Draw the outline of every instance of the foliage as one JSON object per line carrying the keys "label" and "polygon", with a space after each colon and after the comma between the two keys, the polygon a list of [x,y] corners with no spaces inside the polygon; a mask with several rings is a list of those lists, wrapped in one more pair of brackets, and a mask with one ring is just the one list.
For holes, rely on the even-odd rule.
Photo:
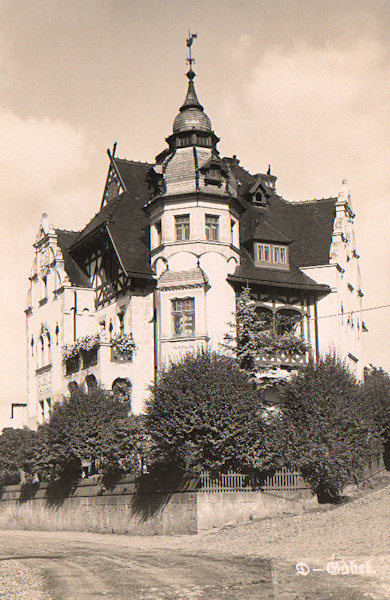
{"label": "foliage", "polygon": [[[265,354],[270,357],[281,352],[287,355],[301,355],[309,350],[309,345],[299,336],[292,333],[296,322],[293,318],[277,314],[271,319],[266,315],[258,314],[250,293],[250,288],[246,287],[237,298],[236,309],[237,336],[235,340],[234,351],[242,368],[252,373],[258,371],[258,357]],[[228,341],[234,341],[228,336]]]}
{"label": "foliage", "polygon": [[104,459],[104,465],[107,470],[113,470],[118,469],[127,472],[138,473],[142,472],[144,467],[147,463],[150,452],[150,439],[145,432],[144,415],[129,415],[127,418],[114,421],[107,427],[106,432]]}
{"label": "foliage", "polygon": [[62,401],[54,405],[50,421],[40,427],[39,432],[42,442],[40,462],[45,471],[54,474],[62,474],[72,465],[80,465],[81,460],[98,461],[104,470],[119,467],[126,462],[127,466],[136,465],[135,454],[141,446],[141,428],[137,421],[136,417],[129,416],[130,403],[114,398],[109,392],[97,387],[86,393],[82,390],[75,390],[70,397],[64,397]]}
{"label": "foliage", "polygon": [[136,349],[135,343],[131,334],[120,333],[113,336],[111,340],[111,344],[113,348],[118,354],[121,357],[125,359],[131,359]]}
{"label": "foliage", "polygon": [[100,336],[97,332],[97,334],[83,336],[76,339],[76,341],[70,344],[65,344],[62,349],[62,356],[64,361],[77,357],[81,351],[88,351],[99,348],[100,342]]}
{"label": "foliage", "polygon": [[370,367],[365,369],[364,376],[363,394],[366,405],[373,411],[375,421],[377,425],[384,444],[388,443],[390,436],[390,375],[381,368],[377,368],[370,364]]}
{"label": "foliage", "polygon": [[276,468],[279,460],[277,426],[272,426],[262,419],[262,409],[255,387],[234,358],[203,350],[197,353],[187,355],[178,362],[171,365],[161,373],[158,382],[151,389],[152,395],[147,404],[146,423],[153,445],[153,461],[167,468],[175,467],[185,473],[195,474],[204,469],[217,473],[231,468],[240,471],[267,468]]}
{"label": "foliage", "polygon": [[35,459],[35,450],[37,442],[37,432],[26,428],[22,429],[4,428],[0,436],[0,481],[2,485],[18,483],[26,478],[30,479],[34,473]]}
{"label": "foliage", "polygon": [[300,470],[318,496],[320,500],[337,498],[346,484],[357,479],[364,465],[372,454],[378,447],[379,440],[375,424],[369,413],[365,410],[360,386],[342,362],[330,353],[317,363],[310,362],[305,370],[293,376],[281,389],[282,411],[285,424],[286,438],[285,460],[287,466]]}

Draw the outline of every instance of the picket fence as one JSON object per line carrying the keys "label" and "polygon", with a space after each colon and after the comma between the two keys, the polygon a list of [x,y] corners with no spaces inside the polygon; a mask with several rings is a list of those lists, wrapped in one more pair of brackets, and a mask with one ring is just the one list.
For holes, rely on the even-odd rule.
{"label": "picket fence", "polygon": [[200,484],[199,491],[204,492],[226,492],[235,491],[250,492],[254,490],[273,491],[296,491],[309,488],[300,473],[296,471],[291,471],[286,468],[283,468],[269,477],[261,478],[257,476],[229,471],[216,477],[212,477],[209,472],[203,471],[200,476]]}
{"label": "picket fence", "polygon": [[[299,471],[292,471],[286,468],[283,468],[270,476],[263,478],[253,475],[238,473],[231,471],[213,478],[207,470],[202,472],[199,479],[199,492],[231,492],[235,491],[248,492],[259,490],[271,492],[297,492],[301,490],[310,490],[309,484],[307,484]],[[372,457],[364,469],[361,478],[361,482],[385,470],[383,455],[380,453]]]}

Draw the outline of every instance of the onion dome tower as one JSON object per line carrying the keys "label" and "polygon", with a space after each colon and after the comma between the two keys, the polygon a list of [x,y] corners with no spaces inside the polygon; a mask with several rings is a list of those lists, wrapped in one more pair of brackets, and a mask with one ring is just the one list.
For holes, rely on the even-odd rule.
{"label": "onion dome tower", "polygon": [[217,344],[224,339],[235,307],[235,293],[226,276],[234,271],[239,261],[239,217],[241,209],[237,194],[238,184],[230,166],[221,159],[216,148],[219,139],[213,131],[211,122],[199,101],[194,86],[195,73],[192,68],[194,60],[191,55],[191,45],[195,36],[190,34],[187,40],[189,69],[187,73],[188,85],[186,96],[173,123],[172,133],[166,140],[168,147],[156,157],[156,161],[149,173],[151,199],[145,207],[150,219],[150,248],[151,266],[156,275],[156,299],[159,347],[158,354],[158,364],[162,363],[212,340]]}
{"label": "onion dome tower", "polygon": [[237,197],[237,181],[227,164],[223,162],[216,147],[219,140],[212,128],[212,123],[199,101],[195,90],[194,81],[196,75],[192,67],[194,60],[191,55],[191,47],[194,36],[190,34],[187,44],[189,51],[188,63],[190,67],[186,75],[188,79],[188,87],[185,99],[173,123],[172,134],[165,139],[169,146],[156,157],[156,162],[150,173],[152,201],[157,197],[202,192],[207,194],[223,196],[227,195]]}

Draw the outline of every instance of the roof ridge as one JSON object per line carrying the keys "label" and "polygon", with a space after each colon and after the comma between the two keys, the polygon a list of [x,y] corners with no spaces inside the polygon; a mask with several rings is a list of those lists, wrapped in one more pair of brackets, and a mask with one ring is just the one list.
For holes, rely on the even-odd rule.
{"label": "roof ridge", "polygon": [[148,166],[153,166],[154,163],[151,163],[143,161],[136,161],[131,159],[115,157],[112,159],[115,161],[120,161],[125,162],[129,164],[136,164]]}
{"label": "roof ridge", "polygon": [[332,201],[337,201],[337,197],[331,196],[327,197],[301,200],[296,201],[286,200],[289,204],[295,205],[308,204],[312,204],[321,202]]}
{"label": "roof ridge", "polygon": [[80,233],[80,230],[72,230],[64,229],[59,227],[55,227],[57,228],[54,228],[56,232],[71,233]]}

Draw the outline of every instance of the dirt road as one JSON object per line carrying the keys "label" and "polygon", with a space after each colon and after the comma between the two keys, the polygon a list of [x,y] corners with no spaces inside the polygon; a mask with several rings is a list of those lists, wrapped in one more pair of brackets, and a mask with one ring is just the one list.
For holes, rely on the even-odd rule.
{"label": "dirt road", "polygon": [[[127,536],[72,532],[0,531],[0,600],[83,600],[102,597],[112,600],[221,600],[381,600],[390,597],[390,563],[388,530],[390,486],[334,509],[302,515],[287,515],[194,536]],[[351,564],[369,564],[369,574],[343,573],[342,568]],[[326,565],[330,558],[340,566],[341,572],[332,575],[327,572]],[[295,564],[302,561],[311,572],[299,575]]]}
{"label": "dirt road", "polygon": [[[226,556],[215,557],[208,554],[161,547],[165,542],[160,538],[156,539],[158,548],[154,547],[153,538],[132,538],[121,536],[59,532],[1,531],[0,536],[0,566],[9,560],[29,569],[30,574],[40,577],[41,594],[36,591],[12,594],[12,587],[2,591],[0,577],[0,596],[6,600],[37,600],[49,598],[56,600],[83,600],[103,597],[112,600],[166,600],[170,599],[189,600],[198,599],[217,600],[221,599],[232,600],[313,600],[360,600],[376,597],[364,595],[359,585],[345,586],[346,581],[337,580],[319,573],[313,573],[310,578],[297,578],[295,566],[292,562],[248,557]],[[166,539],[167,545],[178,540]],[[198,541],[194,538],[194,550]]]}
{"label": "dirt road", "polygon": [[149,538],[149,551],[138,547],[127,538],[90,534],[12,531],[0,533],[0,562],[11,558],[44,575],[44,588],[54,600],[80,600],[104,597],[108,599],[193,599],[197,598],[218,599],[268,599],[273,597],[271,561],[262,559],[232,558],[218,559],[203,555],[184,553],[176,550],[162,549],[153,550],[153,540]]}

